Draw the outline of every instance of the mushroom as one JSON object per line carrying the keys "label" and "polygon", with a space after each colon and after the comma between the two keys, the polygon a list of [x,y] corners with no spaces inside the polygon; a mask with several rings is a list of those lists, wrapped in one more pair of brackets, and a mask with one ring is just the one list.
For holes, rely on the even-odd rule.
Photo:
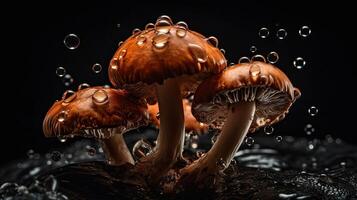
{"label": "mushroom", "polygon": [[66,91],[60,101],[56,101],[47,113],[43,123],[43,132],[46,137],[54,137],[65,138],[77,136],[97,138],[101,143],[109,164],[114,165],[120,165],[126,163],[134,164],[134,161],[123,138],[123,133],[140,126],[147,125],[148,119],[147,107],[145,101],[131,97],[126,91],[100,87],[93,87],[78,90],[77,92],[70,91]]}
{"label": "mushroom", "polygon": [[147,24],[145,31],[134,31],[132,36],[122,43],[111,60],[109,68],[109,79],[114,86],[125,89],[138,96],[146,98],[149,103],[152,104],[158,101],[160,116],[160,130],[157,141],[157,145],[153,152],[146,157],[142,158],[138,166],[140,171],[151,176],[153,181],[157,180],[164,174],[178,161],[182,161],[182,156],[184,136],[184,116],[182,102],[182,97],[192,91],[194,91],[200,82],[208,77],[221,71],[226,67],[226,60],[223,54],[217,47],[217,39],[213,37],[206,38],[200,34],[188,29],[187,24],[183,22],[179,22],[174,26],[169,16],[162,16],[157,21],[155,25],[151,24]]}
{"label": "mushroom", "polygon": [[[201,134],[207,133],[209,128],[208,125],[201,122],[198,122],[196,119],[192,114],[191,109],[191,102],[187,99],[182,99],[184,114],[185,127],[185,131],[188,133]],[[148,110],[150,117],[150,121],[157,129],[160,125],[160,117],[158,105],[157,103],[153,105],[148,105]]]}
{"label": "mushroom", "polygon": [[278,68],[270,64],[259,62],[253,62],[234,65],[221,73],[203,81],[197,89],[193,100],[192,111],[197,120],[223,129],[212,147],[206,154],[185,168],[181,170],[183,181],[201,181],[213,174],[220,172],[228,167],[235,153],[238,149],[249,130],[253,132],[260,127],[273,124],[283,119],[292,104],[300,95],[300,91],[294,87],[286,75]]}

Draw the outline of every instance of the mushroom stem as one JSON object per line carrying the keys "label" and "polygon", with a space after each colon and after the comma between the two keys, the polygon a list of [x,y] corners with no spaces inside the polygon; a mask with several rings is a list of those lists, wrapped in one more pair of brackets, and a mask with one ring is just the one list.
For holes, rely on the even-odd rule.
{"label": "mushroom stem", "polygon": [[134,160],[129,150],[123,137],[123,134],[116,134],[112,137],[107,139],[101,139],[100,141],[104,152],[109,164],[112,165],[121,165],[127,163],[134,164]]}
{"label": "mushroom stem", "polygon": [[157,141],[157,148],[156,146],[158,164],[165,169],[169,169],[177,160],[181,158],[183,149],[185,131],[184,122],[184,116],[182,100],[181,96],[180,87],[178,83],[175,79],[168,79],[161,85],[157,86],[157,91],[158,103],[160,115],[160,130]]}
{"label": "mushroom stem", "polygon": [[207,154],[206,157],[209,166],[216,166],[212,168],[217,171],[217,163],[222,163],[225,165],[224,168],[228,167],[234,155],[239,148],[243,141],[248,131],[254,117],[256,107],[254,102],[241,102],[231,105],[231,109],[229,111],[227,120],[223,126],[222,131],[220,135],[217,139],[213,146]]}

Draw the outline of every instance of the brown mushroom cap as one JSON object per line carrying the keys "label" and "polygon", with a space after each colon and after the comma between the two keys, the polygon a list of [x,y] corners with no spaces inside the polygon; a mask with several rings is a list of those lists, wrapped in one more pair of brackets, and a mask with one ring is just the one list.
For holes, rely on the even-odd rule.
{"label": "brown mushroom cap", "polygon": [[119,47],[110,63],[109,70],[109,77],[112,84],[117,87],[121,87],[129,90],[136,94],[152,99],[156,99],[154,85],[161,84],[168,78],[180,77],[181,81],[181,92],[185,95],[187,91],[195,90],[199,81],[204,79],[212,74],[218,73],[226,67],[226,59],[220,50],[214,46],[203,36],[182,26],[176,25],[161,26],[157,25],[155,28],[151,28],[135,34],[129,38]]}
{"label": "brown mushroom cap", "polygon": [[148,119],[147,107],[145,101],[131,97],[126,91],[100,87],[93,87],[80,90],[69,96],[64,95],[61,101],[56,101],[47,113],[43,123],[43,130],[46,137],[71,137],[76,136],[101,138],[108,138],[112,136],[116,133],[121,133],[128,130],[136,128],[140,126],[147,125]]}
{"label": "brown mushroom cap", "polygon": [[300,91],[294,87],[286,75],[278,68],[270,64],[259,62],[247,63],[238,64],[229,68],[221,73],[214,76],[206,80],[197,88],[194,99],[192,113],[200,121],[206,123],[215,125],[219,127],[225,122],[230,104],[245,101],[255,101],[256,105],[256,110],[250,130],[253,131],[261,126],[273,124],[283,118],[292,104],[300,95]]}
{"label": "brown mushroom cap", "polygon": [[[198,134],[208,133],[207,132],[209,128],[207,124],[202,123],[196,120],[196,118],[192,115],[191,108],[191,104],[189,100],[187,99],[183,99],[183,104],[185,123],[185,131],[188,132],[192,132]],[[148,105],[148,110],[150,117],[150,121],[154,126],[159,127],[160,123],[160,121],[158,117],[159,115],[159,110],[157,102],[156,104],[152,105]]]}

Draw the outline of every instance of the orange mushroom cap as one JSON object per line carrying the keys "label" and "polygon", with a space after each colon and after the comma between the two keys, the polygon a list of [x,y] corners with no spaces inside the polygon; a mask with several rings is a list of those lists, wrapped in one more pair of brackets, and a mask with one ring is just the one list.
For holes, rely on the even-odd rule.
{"label": "orange mushroom cap", "polygon": [[130,96],[127,91],[100,87],[92,87],[70,93],[66,92],[60,101],[56,101],[47,113],[43,122],[43,131],[46,137],[71,137],[76,136],[101,138],[108,138],[112,136],[116,133],[120,133],[148,124],[149,117],[147,111],[147,107],[145,101]]}
{"label": "orange mushroom cap", "polygon": [[216,75],[202,82],[197,89],[194,97],[192,113],[199,121],[221,127],[225,121],[230,104],[246,101],[255,101],[256,105],[256,110],[250,130],[253,131],[257,128],[275,123],[284,118],[285,115],[292,104],[301,94],[297,88],[294,88],[288,77],[278,68],[270,64],[259,62],[254,62],[250,63],[244,63],[235,65]]}

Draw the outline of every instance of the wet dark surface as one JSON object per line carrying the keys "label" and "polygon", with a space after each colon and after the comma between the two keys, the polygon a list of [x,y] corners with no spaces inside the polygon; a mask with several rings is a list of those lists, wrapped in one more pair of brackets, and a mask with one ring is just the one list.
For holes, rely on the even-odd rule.
{"label": "wet dark surface", "polygon": [[[96,143],[88,140],[75,143],[71,146],[61,151],[60,159],[56,158],[56,152],[43,157],[35,154],[30,154],[31,159],[15,162],[1,168],[0,178],[1,182],[0,199],[193,199],[326,199],[357,199],[357,147],[348,144],[338,139],[334,139],[328,136],[323,140],[317,140],[297,139],[286,135],[280,143],[272,136],[254,136],[255,143],[250,146],[244,144],[235,157],[236,162],[232,163],[222,176],[216,179],[216,185],[210,189],[201,188],[193,191],[187,191],[178,190],[169,195],[165,194],[158,189],[154,191],[144,185],[140,186],[136,183],[143,182],[143,178],[130,172],[132,165],[126,165],[118,167],[109,166],[105,163],[103,155]],[[200,151],[210,146],[209,136],[203,136],[197,149],[187,148],[186,155],[195,155],[195,151]],[[134,142],[143,136],[139,134],[133,134],[127,138],[129,146],[133,146]],[[156,134],[148,132],[145,136],[150,141]],[[95,154],[87,149],[97,149]]]}

